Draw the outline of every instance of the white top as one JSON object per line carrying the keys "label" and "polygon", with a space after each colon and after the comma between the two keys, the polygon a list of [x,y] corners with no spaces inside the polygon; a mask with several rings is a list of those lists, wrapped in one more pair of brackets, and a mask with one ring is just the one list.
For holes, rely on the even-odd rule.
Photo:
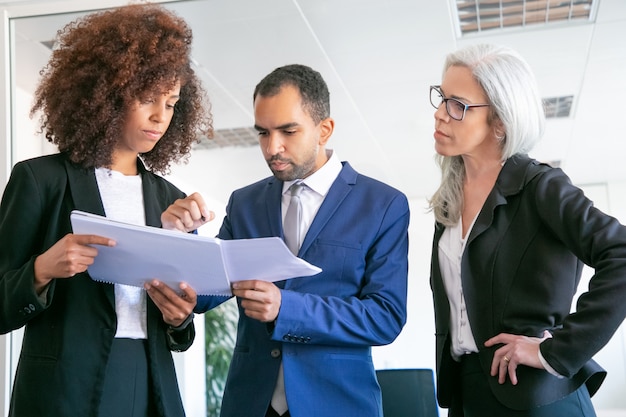
{"label": "white top", "polygon": [[[104,168],[97,168],[95,172],[100,194],[107,218],[132,224],[145,225],[145,215],[141,175],[127,176],[119,172]],[[145,289],[115,283],[115,304],[117,319],[117,329],[115,338],[147,339],[147,297]]]}
{"label": "white top", "polygon": [[444,285],[450,304],[450,311],[451,353],[453,358],[457,359],[464,354],[478,352],[467,313],[463,292],[461,276],[461,261],[468,237],[473,227],[475,219],[470,226],[465,237],[462,236],[462,220],[460,219],[456,226],[445,228],[438,245],[439,263]]}

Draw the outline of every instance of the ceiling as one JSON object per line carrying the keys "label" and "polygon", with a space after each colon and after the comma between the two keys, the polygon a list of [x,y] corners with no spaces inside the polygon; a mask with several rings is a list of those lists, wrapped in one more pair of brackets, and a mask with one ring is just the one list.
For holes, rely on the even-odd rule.
{"label": "ceiling", "polygon": [[[194,56],[198,72],[211,98],[215,129],[248,128],[253,125],[251,94],[257,82],[277,66],[293,63],[306,64],[320,71],[327,81],[331,94],[331,112],[337,125],[329,146],[358,170],[395,186],[414,199],[423,199],[433,193],[439,181],[439,172],[434,162],[433,133],[433,110],[428,101],[429,85],[440,83],[442,64],[447,53],[465,44],[481,42],[504,44],[517,49],[534,68],[543,97],[574,96],[571,117],[549,120],[545,137],[530,155],[540,160],[558,161],[576,184],[586,184],[626,180],[623,156],[626,152],[626,134],[620,123],[626,116],[626,109],[617,101],[626,96],[626,2],[622,0],[599,0],[594,22],[542,24],[474,33],[461,38],[458,33],[454,0],[198,0],[165,3],[188,21],[194,32]],[[257,146],[194,150],[188,165],[173,167],[172,179],[188,192],[197,191],[220,204],[224,203],[232,190],[270,174]],[[57,15],[15,20],[18,82],[22,90],[33,91],[39,69],[45,64],[49,51],[40,43],[52,39],[57,29],[77,15]],[[100,2],[91,0],[90,6],[99,7]]]}

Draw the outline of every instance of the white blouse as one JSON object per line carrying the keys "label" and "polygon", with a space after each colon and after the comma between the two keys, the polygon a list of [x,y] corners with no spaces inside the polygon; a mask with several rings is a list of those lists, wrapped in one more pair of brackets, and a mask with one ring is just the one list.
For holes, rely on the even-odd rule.
{"label": "white blouse", "polygon": [[467,313],[461,278],[461,261],[468,237],[474,225],[475,219],[470,226],[465,237],[462,236],[462,220],[460,219],[456,226],[445,228],[438,245],[438,251],[440,268],[444,285],[450,304],[451,353],[453,358],[457,359],[468,353],[478,352]]}

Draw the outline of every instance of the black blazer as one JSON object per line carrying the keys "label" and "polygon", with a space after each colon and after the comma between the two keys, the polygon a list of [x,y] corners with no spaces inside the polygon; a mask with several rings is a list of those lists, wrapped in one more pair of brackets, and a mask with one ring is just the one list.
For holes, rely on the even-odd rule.
{"label": "black blazer", "polygon": [[[25,326],[24,338],[12,395],[10,416],[95,416],[100,402],[105,367],[116,330],[116,318],[113,285],[95,282],[85,272],[70,279],[53,280],[49,288],[45,306],[34,291],[34,259],[72,230],[68,214],[74,209],[105,215],[93,169],[82,169],[71,163],[64,154],[55,154],[17,163],[13,169],[0,206],[0,332],[5,333]],[[170,350],[183,351],[191,345],[194,335],[193,325],[173,338],[167,336],[167,328],[160,312],[148,297],[148,357],[156,403],[160,416],[184,416],[183,409]],[[138,167],[142,176],[145,213],[148,226],[160,226],[160,215],[175,199],[183,197],[183,193],[164,179],[148,172],[138,160]]]}
{"label": "black blazer", "polygon": [[[506,162],[471,231],[462,259],[462,284],[469,317],[483,370],[488,376],[495,348],[484,349],[484,341],[502,332],[539,337],[548,329],[554,336],[540,345],[542,355],[555,370],[567,378],[559,379],[545,371],[523,366],[518,367],[518,385],[498,384],[496,377],[489,377],[492,393],[507,407],[520,410],[542,405],[561,399],[586,382],[591,395],[595,394],[607,373],[591,359],[610,339],[626,316],[626,230],[616,219],[598,210],[560,169],[552,168],[522,155],[516,155]],[[432,250],[431,279],[434,300],[436,327],[436,354],[438,377],[438,398],[441,406],[448,407],[455,396],[458,366],[449,353],[449,331],[450,309],[439,267],[438,244],[445,227],[436,223]],[[575,315],[569,313],[581,275],[583,262],[596,270],[590,284],[591,290],[578,299]]]}

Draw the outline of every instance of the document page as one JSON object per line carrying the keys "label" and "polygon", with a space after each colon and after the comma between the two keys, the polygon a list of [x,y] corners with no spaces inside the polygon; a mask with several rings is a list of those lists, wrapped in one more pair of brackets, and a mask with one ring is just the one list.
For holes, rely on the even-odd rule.
{"label": "document page", "polygon": [[279,237],[233,240],[225,240],[153,227],[133,225],[108,219],[104,217],[75,210],[70,217],[74,234],[94,234],[110,238],[116,241],[115,247],[97,246],[98,253],[93,264],[87,269],[91,278],[98,281],[143,287],[144,282],[157,278],[175,290],[181,282],[186,282],[200,295],[231,295],[230,282],[251,279],[258,279],[272,282],[297,277],[311,276],[320,273],[321,269],[293,255]]}

